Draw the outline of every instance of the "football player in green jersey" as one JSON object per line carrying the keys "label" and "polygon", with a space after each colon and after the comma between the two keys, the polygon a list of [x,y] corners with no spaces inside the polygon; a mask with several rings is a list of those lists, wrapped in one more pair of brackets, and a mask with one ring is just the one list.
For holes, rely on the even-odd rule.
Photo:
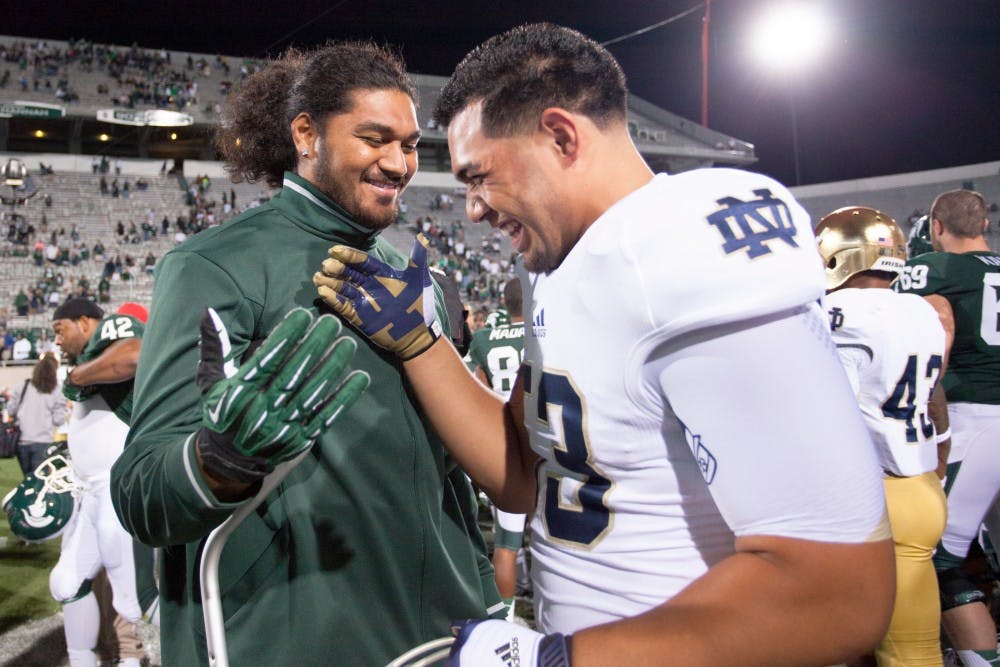
{"label": "football player in green jersey", "polygon": [[[507,282],[504,288],[505,313],[509,319],[509,323],[483,327],[473,337],[469,353],[476,377],[507,400],[510,395],[523,358],[524,340],[524,322],[520,279],[515,277]],[[514,599],[517,587],[517,559],[522,550],[525,515],[510,513],[494,508],[495,524],[495,537],[493,563],[498,590],[508,607],[508,619],[513,618],[515,607]]]}
{"label": "football player in green jersey", "polygon": [[523,356],[524,326],[520,280],[515,277],[508,281],[504,288],[504,300],[506,307],[507,322],[483,327],[473,335],[469,351],[469,356],[475,369],[475,375],[486,385],[506,398],[510,395]]}
{"label": "football player in green jersey", "polygon": [[967,190],[954,190],[940,194],[933,203],[929,216],[932,251],[910,259],[896,284],[897,291],[924,294],[937,309],[947,329],[950,323],[954,336],[942,385],[949,401],[948,411],[953,439],[947,474],[948,522],[934,558],[941,590],[942,623],[964,666],[998,665],[996,628],[979,589],[963,575],[961,565],[1000,487],[1000,461],[995,448],[1000,438],[1000,256],[990,250],[984,235],[988,223],[986,202],[979,193]]}
{"label": "football player in green jersey", "polygon": [[[101,395],[118,417],[128,424],[131,412],[133,379],[138,361],[144,324],[139,318],[128,314],[116,313],[105,316],[100,308],[87,299],[78,298],[66,303],[75,303],[72,312],[88,310],[87,315],[56,317],[53,322],[57,343],[72,363],[76,364],[68,373],[63,384],[63,393],[69,401],[81,401],[97,394]],[[62,310],[63,315],[70,311]]]}
{"label": "football player in green jersey", "polygon": [[115,624],[119,656],[125,665],[138,665],[146,654],[136,636],[135,623],[146,611],[155,619],[156,590],[152,574],[152,553],[147,546],[136,544],[120,525],[112,507],[108,485],[109,470],[123,447],[131,413],[133,382],[144,331],[144,315],[133,308],[107,315],[92,300],[74,297],[53,311],[54,339],[73,366],[63,382],[63,394],[74,404],[68,437],[70,461],[76,477],[83,481],[79,517],[69,526],[62,545],[60,558],[49,579],[53,596],[63,604],[64,626],[71,666],[87,664],[95,658],[93,650],[97,643],[99,603],[107,607],[107,587],[93,589],[104,594],[98,603],[90,592],[93,581],[102,566],[106,568],[112,603],[121,620]]}

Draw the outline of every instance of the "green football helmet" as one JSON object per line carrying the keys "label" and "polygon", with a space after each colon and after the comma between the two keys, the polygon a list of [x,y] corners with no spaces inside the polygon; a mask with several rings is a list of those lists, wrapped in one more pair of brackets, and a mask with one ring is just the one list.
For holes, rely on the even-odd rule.
{"label": "green football helmet", "polygon": [[7,515],[12,533],[19,538],[28,542],[38,543],[56,538],[65,531],[79,503],[79,487],[68,460],[62,453],[56,453],[45,460],[17,486],[3,498],[2,507]]}
{"label": "green football helmet", "polygon": [[911,228],[907,242],[907,257],[912,258],[922,254],[930,252],[933,250],[930,237],[930,224],[929,215],[923,215],[914,222]]}

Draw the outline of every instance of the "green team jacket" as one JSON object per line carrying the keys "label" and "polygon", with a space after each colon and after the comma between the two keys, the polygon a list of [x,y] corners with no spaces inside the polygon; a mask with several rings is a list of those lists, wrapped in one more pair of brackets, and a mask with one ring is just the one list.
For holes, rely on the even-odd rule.
{"label": "green team jacket", "polygon": [[[220,581],[231,665],[382,665],[417,644],[448,634],[451,620],[484,616],[499,600],[484,543],[476,525],[476,505],[467,477],[452,465],[418,409],[397,360],[345,327],[360,344],[352,366],[370,372],[371,386],[272,495],[232,535],[220,562]],[[377,236],[353,223],[341,209],[295,174],[286,174],[282,192],[265,204],[194,237],[164,257],[159,266],[136,381],[132,428],[124,453],[112,470],[113,505],[126,529],[145,543],[161,547],[161,643],[164,666],[207,664],[198,575],[203,539],[238,506],[218,501],[201,478],[194,458],[193,436],[201,424],[200,394],[196,385],[199,321],[204,308],[213,306],[227,325],[237,356],[267,335],[293,306],[316,309],[312,275],[326,257],[329,246],[339,243],[361,248],[400,268],[408,259]]]}
{"label": "green team jacket", "polygon": [[991,404],[1000,404],[1000,256],[990,252],[970,252],[964,253],[930,252],[911,258],[893,287],[899,292],[911,292],[921,295],[938,294],[946,298],[951,306],[955,323],[955,336],[942,385],[949,402],[965,402]]}

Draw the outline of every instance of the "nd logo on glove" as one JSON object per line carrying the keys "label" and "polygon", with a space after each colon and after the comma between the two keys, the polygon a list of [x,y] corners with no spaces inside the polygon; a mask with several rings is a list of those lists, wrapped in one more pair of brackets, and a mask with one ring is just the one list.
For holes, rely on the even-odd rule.
{"label": "nd logo on glove", "polygon": [[396,354],[404,360],[413,358],[429,348],[441,334],[442,328],[437,316],[432,279],[428,270],[427,255],[428,242],[422,234],[417,234],[408,265],[404,270],[395,269],[362,251],[342,245],[333,246],[329,251],[330,258],[323,262],[322,271],[314,274],[313,281],[324,301],[377,345]]}

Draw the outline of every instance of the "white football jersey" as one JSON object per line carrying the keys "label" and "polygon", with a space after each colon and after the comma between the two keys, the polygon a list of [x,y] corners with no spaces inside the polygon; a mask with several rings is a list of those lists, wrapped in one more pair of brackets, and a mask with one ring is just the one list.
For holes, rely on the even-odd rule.
{"label": "white football jersey", "polygon": [[937,450],[934,426],[928,415],[927,405],[941,371],[945,348],[945,333],[935,309],[922,297],[912,294],[898,294],[888,289],[863,289],[849,288],[835,291],[824,298],[824,305],[830,317],[832,334],[877,450],[882,468],[890,474],[898,476],[916,476],[935,469],[937,465]]}
{"label": "white football jersey", "polygon": [[733,554],[735,536],[776,535],[822,541],[859,542],[889,536],[878,464],[818,303],[825,282],[808,216],[782,185],[764,176],[731,169],[707,169],[657,177],[610,208],[586,232],[559,267],[549,275],[522,274],[526,320],[524,380],[525,420],[533,450],[539,454],[537,510],[532,520],[532,564],[537,620],[544,632],[566,632],[640,613],[669,599],[714,564]]}
{"label": "white football jersey", "polygon": [[122,452],[128,431],[128,425],[118,418],[100,395],[96,394],[83,401],[73,402],[67,440],[70,456],[74,470],[82,482],[93,484],[105,481],[109,478],[111,467]]}

